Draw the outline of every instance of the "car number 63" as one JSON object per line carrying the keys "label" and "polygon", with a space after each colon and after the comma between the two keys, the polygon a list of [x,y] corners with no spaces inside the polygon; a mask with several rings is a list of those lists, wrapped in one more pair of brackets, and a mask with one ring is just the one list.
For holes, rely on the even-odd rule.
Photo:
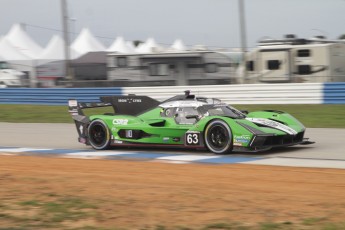
{"label": "car number 63", "polygon": [[199,133],[186,133],[186,144],[189,145],[199,145],[200,140],[199,135]]}

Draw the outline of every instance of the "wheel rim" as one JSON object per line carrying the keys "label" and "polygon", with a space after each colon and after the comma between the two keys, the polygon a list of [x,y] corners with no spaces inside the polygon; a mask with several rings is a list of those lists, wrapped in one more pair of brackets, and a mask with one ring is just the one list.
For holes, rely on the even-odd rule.
{"label": "wheel rim", "polygon": [[105,131],[103,126],[99,124],[95,124],[90,131],[90,137],[93,143],[98,146],[102,146],[106,141],[106,131]]}
{"label": "wheel rim", "polygon": [[221,125],[216,125],[212,127],[211,127],[208,133],[208,137],[209,143],[211,146],[213,148],[217,150],[221,150],[227,147],[229,138],[228,132],[227,132],[226,128]]}

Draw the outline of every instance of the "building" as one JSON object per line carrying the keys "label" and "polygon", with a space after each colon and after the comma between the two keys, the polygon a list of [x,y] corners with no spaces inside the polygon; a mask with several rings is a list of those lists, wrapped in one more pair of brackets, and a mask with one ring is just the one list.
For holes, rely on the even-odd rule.
{"label": "building", "polygon": [[108,80],[116,82],[120,85],[131,86],[143,86],[166,85],[191,85],[226,84],[236,83],[235,73],[236,68],[229,56],[219,52],[209,51],[181,51],[179,52],[161,52],[142,54],[126,54],[112,53],[108,54],[107,62]]}
{"label": "building", "polygon": [[345,81],[345,41],[338,40],[332,41],[320,37],[312,39],[301,39],[291,35],[281,40],[274,40],[270,39],[260,41],[258,47],[246,54],[246,71],[244,71],[244,67],[240,68],[240,79],[243,79],[242,83],[260,83],[306,82],[334,82]]}

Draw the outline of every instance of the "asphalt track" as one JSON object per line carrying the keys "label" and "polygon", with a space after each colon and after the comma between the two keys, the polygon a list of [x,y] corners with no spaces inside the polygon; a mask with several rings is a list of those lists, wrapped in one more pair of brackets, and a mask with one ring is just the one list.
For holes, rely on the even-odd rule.
{"label": "asphalt track", "polygon": [[[252,158],[257,158],[257,159],[243,163],[252,164],[312,167],[335,168],[341,168],[345,169],[345,129],[308,128],[305,136],[316,142],[314,145],[296,146],[271,150],[263,153],[234,153],[227,157],[229,163],[231,158],[243,159]],[[35,123],[0,123],[0,149],[4,147],[17,147],[39,149],[66,149],[73,150],[72,156],[78,156],[77,152],[84,153],[88,151],[94,155],[98,154],[89,147],[77,142],[77,134],[74,124],[57,124]],[[210,159],[217,160],[215,156],[206,151],[195,151],[179,149],[145,149],[122,148],[115,149],[111,152],[104,152],[98,155],[108,156],[106,155],[116,155],[116,153],[139,153],[134,155],[139,157],[146,154],[159,155],[159,159],[165,159],[169,160],[180,159],[197,158],[203,156]],[[1,153],[6,151],[0,150]],[[165,158],[164,154],[168,155]]]}

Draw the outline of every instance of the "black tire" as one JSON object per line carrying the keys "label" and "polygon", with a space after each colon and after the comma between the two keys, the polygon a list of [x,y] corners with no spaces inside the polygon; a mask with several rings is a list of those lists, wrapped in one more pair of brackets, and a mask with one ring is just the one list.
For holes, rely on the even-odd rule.
{"label": "black tire", "polygon": [[210,122],[207,126],[204,133],[205,143],[208,149],[212,152],[216,154],[226,154],[231,152],[232,150],[232,133],[230,128],[226,122],[217,119]]}
{"label": "black tire", "polygon": [[88,132],[89,142],[92,147],[97,150],[101,150],[108,149],[110,145],[110,133],[108,128],[104,121],[100,120],[95,120],[91,122],[88,128]]}

